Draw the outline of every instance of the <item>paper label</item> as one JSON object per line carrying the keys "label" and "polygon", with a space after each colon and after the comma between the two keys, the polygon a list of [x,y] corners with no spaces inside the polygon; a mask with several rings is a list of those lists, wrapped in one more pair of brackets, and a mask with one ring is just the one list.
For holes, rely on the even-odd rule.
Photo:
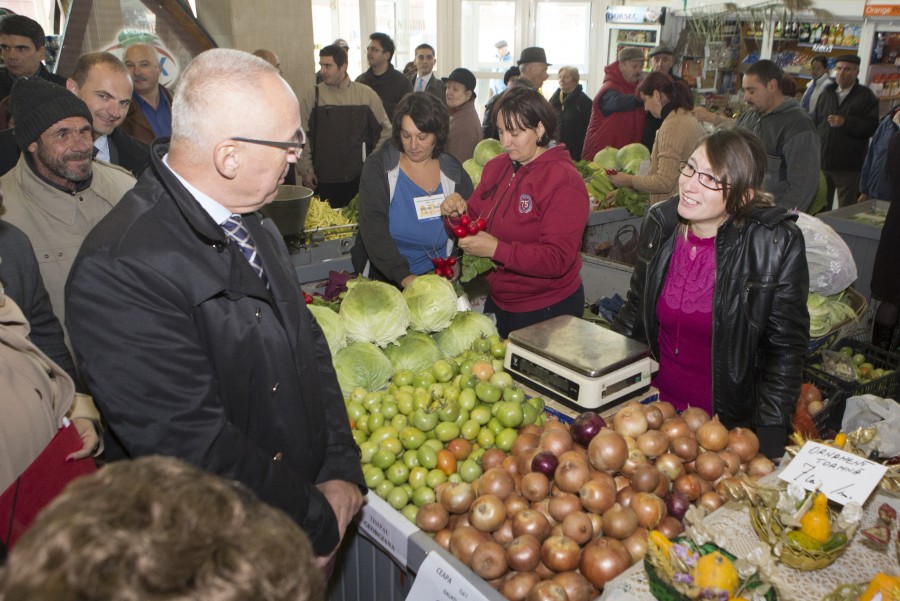
{"label": "paper label", "polygon": [[405,601],[488,601],[488,597],[476,589],[471,582],[467,579],[443,557],[438,553],[433,551],[428,553],[425,559],[421,565],[408,595]]}
{"label": "paper label", "polygon": [[779,475],[779,478],[789,483],[793,482],[810,491],[817,489],[829,499],[842,505],[854,501],[862,505],[877,486],[887,470],[886,466],[871,461],[859,456],[824,444],[807,441],[795,457]]}
{"label": "paper label", "polygon": [[441,218],[440,208],[445,198],[443,194],[434,194],[436,195],[414,197],[414,204],[419,221],[429,221]]}
{"label": "paper label", "polygon": [[409,537],[419,529],[374,493],[370,492],[366,497],[366,502],[361,511],[361,518],[359,524],[360,531],[381,547],[388,553],[402,566],[407,566]]}

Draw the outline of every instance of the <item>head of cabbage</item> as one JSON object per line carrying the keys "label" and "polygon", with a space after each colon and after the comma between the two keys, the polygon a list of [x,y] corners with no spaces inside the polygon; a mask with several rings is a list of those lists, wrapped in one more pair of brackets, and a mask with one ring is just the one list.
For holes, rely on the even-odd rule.
{"label": "head of cabbage", "polygon": [[463,311],[457,313],[449,326],[445,330],[435,333],[433,337],[439,348],[446,356],[454,357],[470,349],[475,340],[482,336],[486,337],[498,334],[495,324],[488,316],[472,311]]}
{"label": "head of cabbage", "polygon": [[410,327],[414,330],[421,332],[434,332],[446,329],[457,312],[457,296],[453,286],[446,278],[431,274],[416,277],[402,293],[407,303],[410,313]]}
{"label": "head of cabbage", "polygon": [[380,349],[373,344],[365,342],[354,342],[337,353],[334,357],[333,362],[341,390],[346,398],[355,388],[363,388],[369,391],[379,390],[387,386],[393,374],[393,368],[390,361]]}
{"label": "head of cabbage", "polygon": [[491,138],[485,138],[476,145],[473,152],[473,158],[477,164],[482,167],[486,165],[487,162],[496,156],[504,152],[503,146],[499,140]]}
{"label": "head of cabbage", "polygon": [[406,301],[400,291],[393,286],[382,282],[364,280],[352,281],[348,282],[348,291],[341,305],[340,313],[347,331],[348,342],[371,342],[383,348],[396,340],[405,333],[409,325],[410,315]]}
{"label": "head of cabbage", "polygon": [[430,336],[421,332],[409,331],[408,333],[384,349],[384,354],[389,360],[395,372],[405,368],[415,373],[425,370],[430,370],[434,362],[443,357],[440,349]]}
{"label": "head of cabbage", "polygon": [[323,332],[332,355],[333,356],[347,345],[347,333],[343,322],[339,314],[333,310],[327,307],[319,305],[311,304],[308,308]]}

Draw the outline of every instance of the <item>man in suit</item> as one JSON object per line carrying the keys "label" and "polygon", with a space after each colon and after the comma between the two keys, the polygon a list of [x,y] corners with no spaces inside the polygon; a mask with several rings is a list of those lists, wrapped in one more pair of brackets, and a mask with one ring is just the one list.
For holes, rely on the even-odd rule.
{"label": "man in suit", "polygon": [[140,43],[128,46],[125,51],[123,61],[131,73],[134,87],[132,103],[129,108],[123,127],[126,133],[148,144],[158,137],[170,136],[172,131],[171,118],[172,93],[158,82],[162,73],[157,50],[152,45]]}
{"label": "man in suit", "polygon": [[413,85],[413,91],[423,91],[432,94],[441,100],[441,102],[446,104],[445,91],[445,86],[442,80],[434,75],[433,70],[436,63],[435,52],[434,48],[428,44],[420,44],[415,50],[415,59],[416,73],[408,76]]}
{"label": "man in suit", "polygon": [[59,85],[65,85],[65,78],[49,71],[42,62],[45,57],[46,45],[45,34],[41,26],[35,21],[23,15],[10,15],[0,20],[0,50],[5,68],[0,71],[0,99],[6,98],[11,92],[13,84],[20,77],[38,77]]}
{"label": "man in suit", "polygon": [[172,142],[156,141],[151,150],[151,165],[121,204],[95,227],[82,246],[67,286],[68,321],[77,362],[108,424],[107,453],[110,460],[156,454],[178,457],[213,473],[245,483],[261,500],[286,512],[308,533],[322,568],[330,562],[348,524],[361,505],[364,486],[358,454],[325,337],[305,305],[287,250],[276,227],[257,211],[275,198],[278,186],[304,145],[298,99],[271,65],[245,52],[218,48],[198,55],[182,73],[173,106]]}

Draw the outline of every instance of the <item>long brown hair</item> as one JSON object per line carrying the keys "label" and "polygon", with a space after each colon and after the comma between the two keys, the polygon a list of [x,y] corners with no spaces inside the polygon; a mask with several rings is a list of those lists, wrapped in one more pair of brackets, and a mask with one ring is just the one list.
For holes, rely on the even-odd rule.
{"label": "long brown hair", "polygon": [[767,157],[765,149],[760,139],[747,129],[737,128],[718,130],[702,139],[698,147],[705,146],[706,154],[715,176],[722,182],[726,212],[739,220],[744,219],[755,207],[772,205],[772,196],[762,191],[767,165]]}

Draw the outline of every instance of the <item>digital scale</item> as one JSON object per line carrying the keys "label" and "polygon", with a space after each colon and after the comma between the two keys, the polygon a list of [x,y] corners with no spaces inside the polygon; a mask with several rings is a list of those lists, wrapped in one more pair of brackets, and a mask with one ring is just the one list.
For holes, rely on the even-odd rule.
{"label": "digital scale", "polygon": [[538,324],[510,332],[504,367],[518,380],[580,411],[591,410],[600,412],[633,393],[649,386],[652,372],[658,371],[658,364],[651,358],[648,346],[593,323],[571,316],[559,316]]}

